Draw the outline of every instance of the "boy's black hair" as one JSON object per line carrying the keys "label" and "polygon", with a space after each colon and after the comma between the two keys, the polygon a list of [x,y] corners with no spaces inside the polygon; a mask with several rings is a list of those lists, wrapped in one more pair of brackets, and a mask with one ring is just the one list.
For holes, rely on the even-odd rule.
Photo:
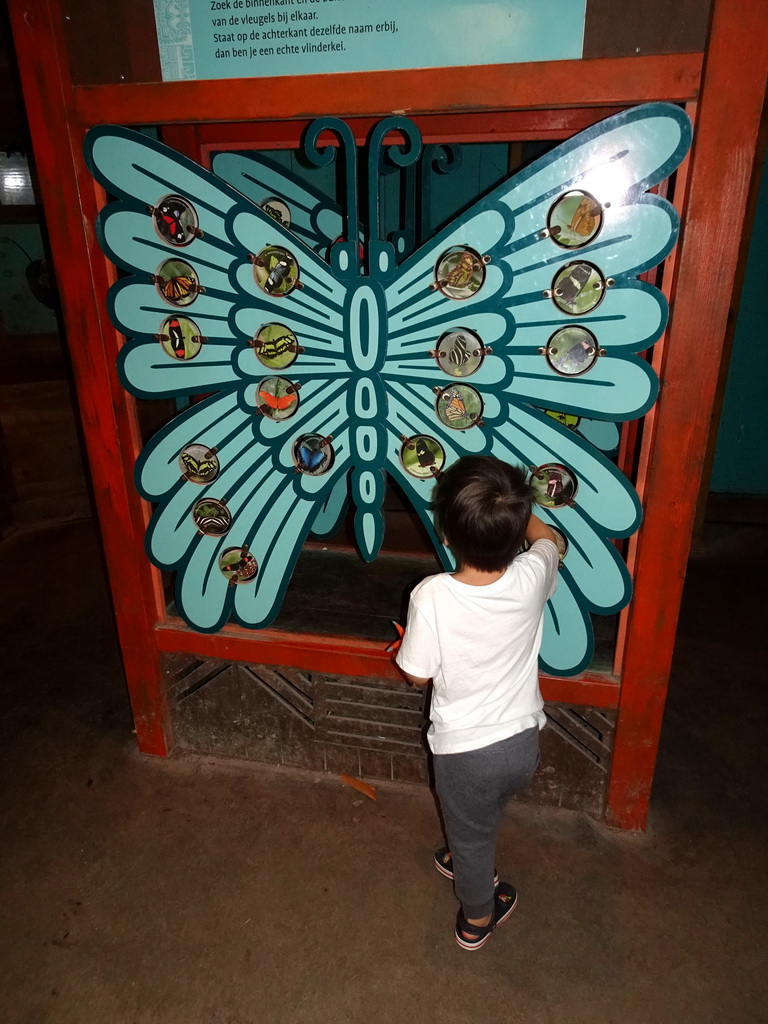
{"label": "boy's black hair", "polygon": [[509,465],[494,457],[471,455],[460,459],[449,467],[439,478],[433,494],[432,506],[438,531],[445,538],[461,566],[468,566],[487,572],[502,571],[511,563],[523,543],[531,511],[533,492],[523,469]]}

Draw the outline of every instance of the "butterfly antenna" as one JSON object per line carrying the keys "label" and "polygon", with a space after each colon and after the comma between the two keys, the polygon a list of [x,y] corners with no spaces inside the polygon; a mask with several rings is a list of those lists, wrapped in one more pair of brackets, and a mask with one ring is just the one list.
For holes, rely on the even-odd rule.
{"label": "butterfly antenna", "polygon": [[372,248],[371,243],[377,243],[381,238],[379,180],[379,169],[385,137],[393,132],[398,132],[406,139],[404,144],[391,144],[388,150],[388,156],[391,162],[399,167],[406,167],[415,163],[421,154],[421,134],[413,122],[402,116],[391,116],[377,123],[368,139],[368,235],[366,249],[369,253]]}
{"label": "butterfly antenna", "polygon": [[[317,119],[310,124],[304,136],[303,149],[307,159],[316,166],[327,166],[335,160],[337,149],[341,150],[344,156],[346,237],[350,253],[360,275],[359,239],[360,233],[358,198],[357,162],[356,143],[352,131],[346,123],[335,117],[324,117]],[[321,135],[327,131],[334,133],[337,137],[340,146],[336,147],[329,144],[319,148],[318,143]]]}

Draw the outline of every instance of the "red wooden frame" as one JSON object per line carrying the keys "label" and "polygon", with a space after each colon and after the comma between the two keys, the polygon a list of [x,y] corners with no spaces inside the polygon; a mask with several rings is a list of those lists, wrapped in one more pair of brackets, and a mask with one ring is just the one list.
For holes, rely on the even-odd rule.
{"label": "red wooden frame", "polygon": [[[8,0],[41,189],[63,305],[138,741],[141,751],[164,755],[172,745],[160,652],[171,651],[391,678],[395,670],[379,644],[328,637],[300,636],[226,628],[214,636],[198,634],[166,618],[158,574],[140,552],[149,510],[133,487],[133,465],[139,446],[135,402],[118,383],[113,363],[120,340],[106,320],[104,297],[114,272],[94,242],[93,221],[102,199],[82,161],[82,139],[87,128],[100,122],[182,124],[191,110],[197,122],[288,120],[324,114],[372,118],[398,109],[417,115],[439,134],[439,113],[486,112],[488,134],[512,114],[538,138],[571,133],[587,107],[624,106],[653,99],[697,104],[695,139],[690,164],[681,177],[687,184],[682,238],[665,286],[678,294],[665,341],[653,358],[662,378],[661,398],[644,426],[640,468],[646,519],[628,554],[636,576],[635,595],[621,631],[624,654],[620,677],[587,672],[577,679],[542,679],[545,699],[618,709],[618,721],[605,818],[611,825],[641,830],[645,821],[700,478],[768,64],[768,25],[761,0],[716,0],[707,53],[472,68],[459,77],[432,70],[279,79],[274,90],[254,89],[251,80],[74,87],[63,38],[61,0]],[[709,361],[696,359],[696,341],[703,333],[708,339]],[[207,133],[187,127],[196,143]],[[473,130],[469,119],[454,140]]]}
{"label": "red wooden frame", "polygon": [[[396,112],[414,115],[445,111],[494,112],[522,109],[636,104],[661,98],[682,102],[697,98],[702,58],[700,53],[666,56],[494,65],[465,68],[460,75],[446,75],[445,69],[433,69],[276,78],[271,80],[272,90],[255,88],[251,79],[75,87],[71,109],[73,120],[85,125],[104,123],[133,123],[158,124],[189,121],[191,111],[196,122],[305,118],[323,114],[350,117],[380,117]],[[11,0],[11,6],[25,6],[22,0]],[[49,1],[58,14],[58,0]]]}

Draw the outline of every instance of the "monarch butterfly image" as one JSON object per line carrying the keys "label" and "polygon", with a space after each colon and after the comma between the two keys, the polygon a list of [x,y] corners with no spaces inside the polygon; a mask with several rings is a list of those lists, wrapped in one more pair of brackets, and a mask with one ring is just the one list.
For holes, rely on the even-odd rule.
{"label": "monarch butterfly image", "polygon": [[444,411],[446,418],[453,421],[467,417],[467,412],[465,404],[460,394],[457,390],[453,389],[443,393],[442,397],[446,404]]}
{"label": "monarch butterfly image", "polygon": [[184,275],[159,277],[159,287],[163,297],[173,304],[186,304],[196,296],[198,288],[197,280],[193,277]]}

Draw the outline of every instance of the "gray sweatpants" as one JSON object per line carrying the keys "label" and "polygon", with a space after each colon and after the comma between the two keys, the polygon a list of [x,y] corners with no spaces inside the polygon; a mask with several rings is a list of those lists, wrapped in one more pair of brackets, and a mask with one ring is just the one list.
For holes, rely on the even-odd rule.
{"label": "gray sweatpants", "polygon": [[539,730],[535,727],[501,741],[476,750],[434,756],[435,782],[453,863],[455,893],[462,904],[465,918],[479,919],[492,912],[494,904],[494,865],[497,834],[503,809],[510,798],[529,784],[537,767],[539,754]]}

